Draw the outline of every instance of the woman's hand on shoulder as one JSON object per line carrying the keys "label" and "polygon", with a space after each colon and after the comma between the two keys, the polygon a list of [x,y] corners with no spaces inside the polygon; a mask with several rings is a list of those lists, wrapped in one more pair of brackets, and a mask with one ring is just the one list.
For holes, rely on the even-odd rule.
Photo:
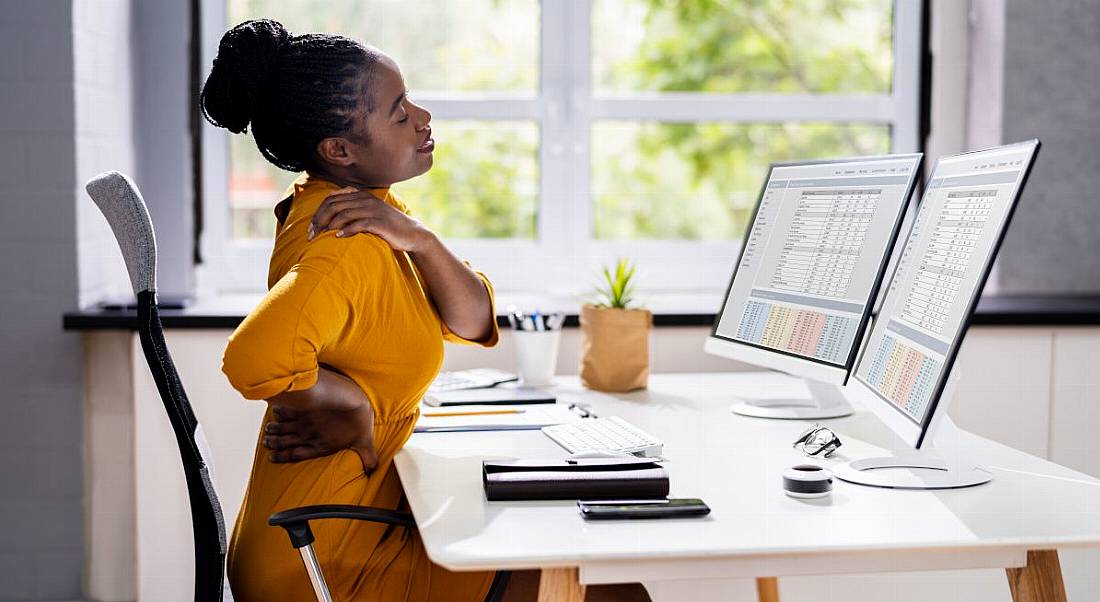
{"label": "woman's hand on shoulder", "polygon": [[360,233],[374,234],[382,238],[394,249],[400,251],[415,252],[435,235],[420,222],[366,191],[352,188],[344,188],[328,196],[322,203],[311,220],[309,235],[310,240],[326,230],[336,230],[336,237],[347,237]]}

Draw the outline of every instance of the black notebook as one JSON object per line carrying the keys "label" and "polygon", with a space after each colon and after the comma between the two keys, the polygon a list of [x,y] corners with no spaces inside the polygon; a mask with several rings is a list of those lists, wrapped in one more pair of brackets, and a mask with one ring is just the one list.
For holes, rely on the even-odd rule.
{"label": "black notebook", "polygon": [[483,482],[487,498],[491,501],[514,500],[553,500],[654,499],[665,498],[670,490],[667,471],[659,464],[649,459],[637,458],[593,458],[573,460],[535,460],[483,461]]}

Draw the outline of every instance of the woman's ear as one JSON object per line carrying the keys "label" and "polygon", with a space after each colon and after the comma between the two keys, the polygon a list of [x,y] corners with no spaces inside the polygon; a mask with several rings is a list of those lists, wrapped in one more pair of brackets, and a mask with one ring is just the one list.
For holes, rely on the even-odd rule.
{"label": "woman's ear", "polygon": [[320,159],[325,162],[336,166],[345,167],[354,163],[350,141],[341,137],[331,137],[323,139],[319,142],[316,149]]}

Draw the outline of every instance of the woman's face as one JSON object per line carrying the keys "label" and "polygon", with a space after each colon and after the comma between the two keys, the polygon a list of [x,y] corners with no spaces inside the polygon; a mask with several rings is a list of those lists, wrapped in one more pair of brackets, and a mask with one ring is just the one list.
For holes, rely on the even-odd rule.
{"label": "woman's face", "polygon": [[[352,136],[348,141],[349,175],[365,184],[382,187],[418,176],[428,171],[433,163],[434,141],[431,136],[431,113],[409,100],[404,80],[396,63],[383,54],[375,64],[368,86],[364,86],[364,94],[370,94],[371,98],[361,98],[360,107],[372,106],[370,111],[363,110],[358,113],[353,126],[353,132],[366,135]],[[370,141],[363,145],[362,140]]]}

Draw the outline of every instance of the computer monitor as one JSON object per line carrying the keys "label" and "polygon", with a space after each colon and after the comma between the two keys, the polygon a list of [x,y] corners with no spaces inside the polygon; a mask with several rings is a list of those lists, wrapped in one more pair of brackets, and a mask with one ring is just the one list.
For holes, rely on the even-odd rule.
{"label": "computer monitor", "polygon": [[910,154],[777,163],[771,165],[747,231],[722,307],[704,347],[706,352],[778,370],[806,379],[810,395],[805,398],[743,399],[731,408],[735,413],[768,418],[806,419],[840,417],[851,413],[851,407],[836,387],[846,383],[869,319],[870,311],[905,214],[923,155]]}
{"label": "computer monitor", "polygon": [[[988,482],[992,474],[967,464],[951,446],[953,426],[946,414],[953,386],[952,369],[971,318],[1040,145],[1038,139],[1021,143],[942,158],[937,162],[913,226],[850,385],[845,393],[875,414],[916,451],[911,456],[857,460],[842,467],[836,475],[846,481],[886,487],[932,489],[962,487]],[[928,453],[934,440],[941,458]],[[907,470],[875,470],[900,467]]]}

